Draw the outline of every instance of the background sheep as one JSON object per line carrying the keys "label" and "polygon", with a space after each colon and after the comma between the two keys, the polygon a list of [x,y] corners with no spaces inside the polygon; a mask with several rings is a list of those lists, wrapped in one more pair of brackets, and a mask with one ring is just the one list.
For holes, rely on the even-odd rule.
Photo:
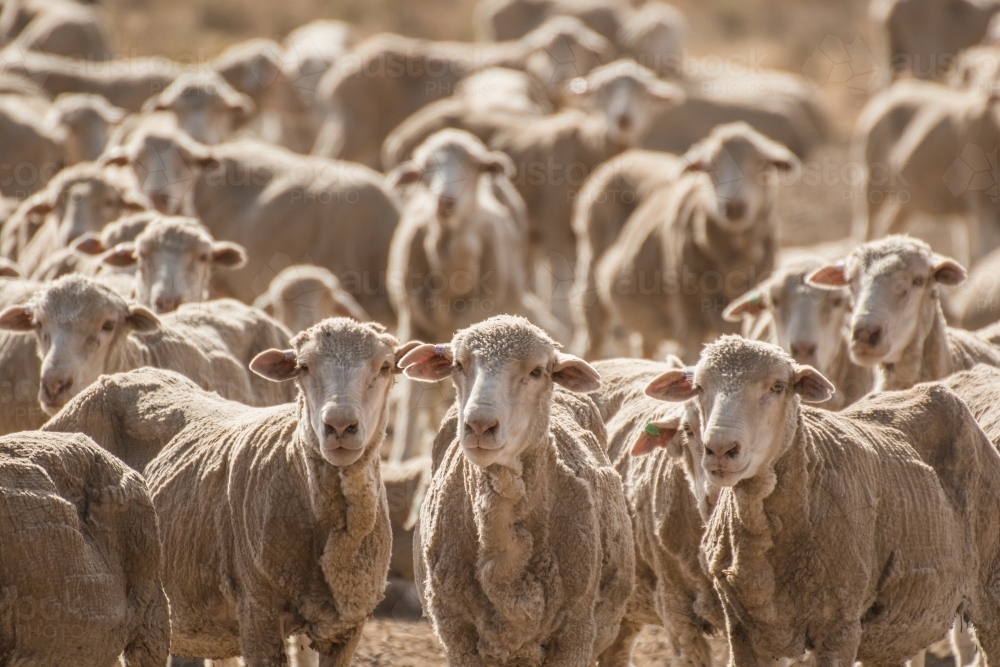
{"label": "background sheep", "polygon": [[55,99],[45,119],[51,126],[64,133],[64,141],[67,164],[72,165],[80,162],[96,160],[104,150],[113,129],[124,119],[126,112],[110,104],[102,96],[86,93],[62,94]]}
{"label": "background sheep", "polygon": [[[68,247],[56,249],[48,255],[34,272],[37,279],[44,282],[53,280],[72,273],[95,276],[125,274],[131,278],[135,273],[135,266],[115,267],[102,261],[105,254],[119,244],[133,241],[151,221],[161,216],[156,210],[146,210],[142,212],[124,215],[113,222],[106,223],[99,233],[86,232],[72,241]],[[131,283],[126,294],[131,295]]]}
{"label": "background sheep", "polygon": [[761,280],[773,268],[777,242],[774,210],[776,191],[773,172],[796,169],[799,163],[791,152],[741,123],[717,127],[709,138],[685,154],[683,174],[670,188],[659,191],[634,212],[620,236],[595,269],[599,296],[607,309],[616,313],[628,329],[642,336],[643,356],[653,357],[661,341],[676,339],[682,357],[693,359],[703,342],[733,329],[721,316],[725,305]]}
{"label": "background sheep", "polygon": [[7,665],[70,664],[86,667],[108,667],[122,655],[129,666],[162,667],[168,662],[169,626],[167,601],[160,584],[157,520],[143,479],[80,434],[22,433],[0,437],[0,557],[5,565],[0,573],[0,658]]}
{"label": "background sheep", "polygon": [[253,102],[249,97],[238,92],[219,75],[210,70],[182,74],[162,92],[150,98],[143,106],[143,112],[167,111],[174,115],[178,126],[195,140],[210,145],[220,143],[230,136],[234,128],[242,123],[255,109]]}
{"label": "background sheep", "polygon": [[876,391],[906,389],[917,383],[940,379],[956,371],[970,368],[978,362],[1000,367],[1000,349],[974,334],[946,326],[939,299],[940,286],[960,285],[966,278],[966,270],[954,260],[933,253],[927,243],[907,237],[892,236],[857,247],[843,262],[817,269],[806,280],[817,287],[839,289],[849,286],[854,304],[850,325],[850,347],[852,359],[858,364],[875,367],[877,371]]}
{"label": "background sheep", "polygon": [[372,319],[350,294],[344,290],[336,276],[323,268],[310,265],[293,265],[283,269],[272,279],[267,291],[254,302],[254,307],[261,309],[289,328],[293,333],[297,333],[324,319],[331,317],[349,317],[362,322]]}
{"label": "background sheep", "polygon": [[434,382],[451,376],[456,384],[459,432],[435,472],[421,514],[416,552],[418,587],[450,664],[489,662],[500,664],[591,664],[614,639],[633,583],[634,561],[630,525],[620,483],[604,452],[606,435],[599,414],[590,399],[553,389],[555,383],[575,391],[593,391],[600,385],[597,373],[580,359],[558,352],[554,340],[522,318],[498,316],[459,332],[449,345],[418,345],[399,362],[408,377]]}
{"label": "background sheep", "polygon": [[708,345],[696,368],[667,371],[651,384],[649,394],[668,401],[696,400],[702,415],[703,464],[712,482],[724,486],[703,542],[704,556],[724,605],[733,665],[757,665],[761,655],[795,657],[810,645],[820,665],[847,664],[855,661],[900,662],[946,634],[957,610],[972,622],[987,658],[998,649],[996,600],[982,592],[995,577],[1000,542],[996,531],[982,523],[996,503],[1000,459],[962,400],[940,385],[922,385],[908,392],[878,394],[838,414],[801,407],[800,400],[823,402],[834,388],[813,368],[796,364],[778,347],[728,336]]}

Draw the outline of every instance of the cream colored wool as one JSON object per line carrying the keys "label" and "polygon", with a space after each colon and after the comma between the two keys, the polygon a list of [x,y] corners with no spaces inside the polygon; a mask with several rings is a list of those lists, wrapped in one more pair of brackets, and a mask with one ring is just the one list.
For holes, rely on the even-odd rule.
{"label": "cream colored wool", "polygon": [[160,552],[156,517],[144,480],[81,434],[50,434],[26,432],[0,437],[0,664],[22,667],[43,666],[108,667],[122,654],[128,667],[164,667],[169,643],[168,605],[158,578]]}

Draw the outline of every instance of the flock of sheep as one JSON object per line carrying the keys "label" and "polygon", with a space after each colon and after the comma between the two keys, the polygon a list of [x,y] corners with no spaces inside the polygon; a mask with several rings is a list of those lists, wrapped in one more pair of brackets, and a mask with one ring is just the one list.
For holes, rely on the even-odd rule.
{"label": "flock of sheep", "polygon": [[[703,72],[684,51],[688,28],[680,11],[654,0],[633,8],[619,0],[480,0],[476,43],[434,42],[385,33],[359,40],[349,24],[317,20],[276,41],[252,39],[198,65],[114,56],[102,10],[82,0],[3,0],[0,18],[0,646],[0,666],[163,667],[169,663],[350,666],[368,618],[382,601],[413,585],[451,667],[628,667],[643,625],[663,626],[675,665],[755,667],[801,659],[822,666],[923,664],[925,648],[949,636],[957,665],[1000,663],[1000,223],[996,201],[996,152],[1000,137],[1000,2],[981,0],[875,0],[871,14],[882,37],[884,81],[857,118],[850,152],[860,170],[853,238],[811,248],[781,246],[776,212],[780,172],[794,177],[808,153],[833,137],[816,87],[798,75],[758,68],[733,81]],[[919,217],[951,218],[956,261],[904,232]]]}

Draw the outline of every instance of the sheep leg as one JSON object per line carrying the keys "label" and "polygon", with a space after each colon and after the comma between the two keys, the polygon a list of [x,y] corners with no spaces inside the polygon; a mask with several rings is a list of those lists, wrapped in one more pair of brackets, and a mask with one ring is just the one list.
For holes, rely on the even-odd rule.
{"label": "sheep leg", "polygon": [[853,667],[861,637],[861,625],[859,621],[847,625],[833,632],[826,638],[821,647],[816,650],[816,667]]}
{"label": "sheep leg", "polygon": [[319,656],[319,667],[350,667],[354,655],[361,637],[364,626],[363,622],[353,628],[342,642],[333,646],[329,653]]}
{"label": "sheep leg", "polygon": [[598,664],[602,667],[630,667],[631,663],[631,654],[635,640],[642,628],[642,624],[628,618],[623,618],[620,630],[614,642],[599,657]]}
{"label": "sheep leg", "polygon": [[568,615],[561,628],[553,638],[554,648],[546,658],[544,663],[546,667],[576,667],[593,664],[592,655],[594,642],[597,632],[592,610],[588,609]]}
{"label": "sheep leg", "polygon": [[243,661],[247,667],[288,667],[284,638],[281,631],[281,624],[277,616],[262,613],[262,605],[249,601],[245,601],[240,606],[240,644]]}

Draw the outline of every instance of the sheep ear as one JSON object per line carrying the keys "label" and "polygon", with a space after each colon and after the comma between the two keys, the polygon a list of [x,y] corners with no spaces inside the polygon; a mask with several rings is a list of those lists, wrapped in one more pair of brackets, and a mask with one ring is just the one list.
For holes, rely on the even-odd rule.
{"label": "sheep ear", "polygon": [[411,161],[408,161],[394,168],[385,178],[387,187],[391,189],[396,189],[403,186],[412,184],[420,180],[422,176],[422,172],[416,164]]}
{"label": "sheep ear", "polygon": [[0,258],[0,277],[11,278],[22,278],[24,277],[16,263],[8,259]]}
{"label": "sheep ear", "polygon": [[795,368],[793,380],[794,391],[807,403],[819,403],[829,400],[833,395],[835,391],[834,385],[818,371],[809,365],[800,365]]}
{"label": "sheep ear", "polygon": [[680,428],[680,417],[672,417],[668,419],[648,422],[640,433],[630,452],[632,456],[641,456],[651,453],[657,448],[665,448],[672,457],[681,453],[678,446],[673,442]]}
{"label": "sheep ear", "polygon": [[244,248],[240,245],[232,242],[222,241],[212,243],[211,258],[212,263],[232,269],[237,269],[243,267],[247,261],[247,254]]}
{"label": "sheep ear", "polygon": [[130,305],[128,309],[128,314],[125,319],[126,323],[132,328],[135,333],[142,334],[148,334],[156,332],[160,329],[160,321],[153,313],[143,306],[137,305]]}
{"label": "sheep ear", "polygon": [[512,159],[507,155],[500,151],[495,151],[489,153],[483,160],[481,166],[481,172],[502,175],[512,179],[516,174],[516,168]]}
{"label": "sheep ear", "polygon": [[130,159],[126,149],[122,147],[117,147],[106,152],[98,158],[97,163],[103,166],[125,166],[129,164]]}
{"label": "sheep ear", "polygon": [[71,246],[74,251],[88,255],[98,255],[107,251],[100,236],[92,232],[87,232],[72,242]]}
{"label": "sheep ear", "polygon": [[784,146],[776,142],[769,142],[762,149],[762,153],[765,159],[781,171],[788,172],[797,172],[801,165],[800,161],[794,153]]}
{"label": "sheep ear", "polygon": [[964,283],[968,275],[966,269],[953,259],[938,255],[934,255],[934,261],[933,272],[935,281],[942,285],[951,286],[956,286]]}
{"label": "sheep ear", "polygon": [[171,107],[163,101],[161,93],[146,100],[142,105],[140,111],[144,113],[147,113],[160,110],[168,109]]}
{"label": "sheep ear", "polygon": [[292,349],[288,350],[269,349],[259,354],[250,362],[249,367],[256,374],[267,379],[277,382],[290,380],[298,376],[302,371],[298,364],[296,351]]}
{"label": "sheep ear", "polygon": [[685,155],[683,159],[683,172],[703,172],[710,171],[712,167],[711,161],[704,152],[699,151],[689,155]]}
{"label": "sheep ear", "polygon": [[198,167],[204,169],[213,170],[221,166],[218,160],[212,156],[208,148],[192,139],[188,139],[184,143],[176,142],[173,144],[178,154],[184,163],[189,167]]}
{"label": "sheep ear", "polygon": [[117,245],[111,250],[106,252],[101,258],[101,262],[110,266],[121,267],[133,266],[137,263],[136,250],[134,243],[130,242],[124,242]]}
{"label": "sheep ear", "polygon": [[[417,347],[424,345],[421,341],[410,341],[397,347],[394,352],[394,360],[393,373],[402,373],[404,368],[400,366],[401,360],[409,353]],[[353,317],[353,315],[348,314],[344,317]]]}
{"label": "sheep ear", "polygon": [[817,269],[807,276],[805,282],[809,285],[823,289],[837,289],[849,284],[846,269],[846,264],[842,261],[829,265]]}
{"label": "sheep ear", "polygon": [[576,356],[560,352],[556,352],[555,358],[552,369],[552,378],[554,382],[572,391],[582,393],[597,391],[601,386],[601,379],[599,373],[585,361]]}
{"label": "sheep ear", "polygon": [[659,400],[671,402],[683,402],[697,395],[698,391],[693,382],[693,368],[688,368],[668,370],[653,380],[645,389],[646,395]]}
{"label": "sheep ear", "polygon": [[274,316],[274,304],[269,294],[266,293],[253,302],[253,306],[270,316]]}
{"label": "sheep ear", "polygon": [[420,343],[399,359],[397,366],[411,379],[427,382],[435,382],[443,379],[451,375],[454,369],[453,362],[453,354],[450,344],[433,345]]}
{"label": "sheep ear", "polygon": [[654,100],[660,103],[671,107],[679,105],[686,99],[686,95],[680,87],[663,81],[655,80],[648,85],[648,89],[651,96]]}
{"label": "sheep ear", "polygon": [[132,195],[123,198],[123,208],[127,211],[134,213],[146,211],[153,208],[152,202],[140,196]]}
{"label": "sheep ear", "polygon": [[764,295],[760,290],[755,289],[746,293],[728,305],[722,313],[723,319],[730,322],[740,322],[746,316],[755,316],[760,314],[768,309],[768,305],[767,300]]}
{"label": "sheep ear", "polygon": [[35,202],[29,205],[25,212],[26,215],[34,215],[43,216],[48,214],[54,209],[54,205],[48,196],[43,196],[38,198]]}
{"label": "sheep ear", "polygon": [[33,332],[35,324],[33,314],[30,308],[23,306],[12,306],[0,312],[0,330],[15,332]]}

